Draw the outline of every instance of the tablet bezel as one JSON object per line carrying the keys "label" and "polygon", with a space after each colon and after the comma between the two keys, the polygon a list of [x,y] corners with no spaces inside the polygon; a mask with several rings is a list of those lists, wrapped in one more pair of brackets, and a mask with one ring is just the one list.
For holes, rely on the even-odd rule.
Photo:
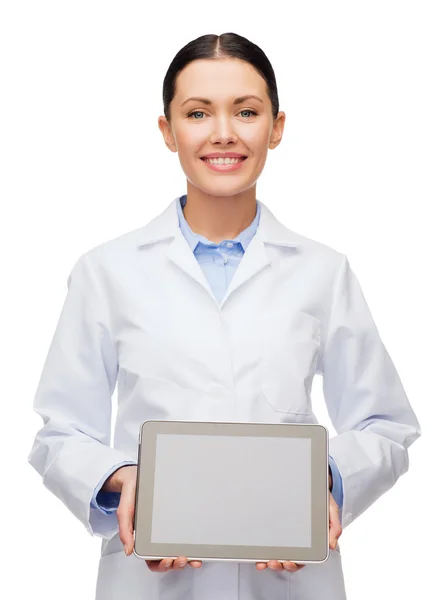
{"label": "tablet bezel", "polygon": [[[328,459],[329,438],[327,428],[321,424],[234,422],[217,422],[158,420],[148,419],[140,425],[138,452],[138,472],[136,488],[134,528],[135,532],[134,554],[138,557],[149,560],[157,560],[168,557],[186,556],[189,560],[251,562],[265,562],[269,560],[292,561],[300,563],[322,563],[329,557],[329,532]],[[311,507],[311,547],[242,546],[154,543],[149,541],[151,536],[153,503],[153,486],[155,470],[156,438],[157,434],[171,434],[281,437],[311,438],[311,496],[313,500]]]}

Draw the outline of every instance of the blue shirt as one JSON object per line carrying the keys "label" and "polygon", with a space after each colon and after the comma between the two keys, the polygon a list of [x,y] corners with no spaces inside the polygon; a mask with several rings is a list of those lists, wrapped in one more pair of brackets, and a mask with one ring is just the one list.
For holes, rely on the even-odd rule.
{"label": "blue shirt", "polygon": [[[185,218],[183,211],[188,196],[182,195],[177,206],[179,225],[182,232],[204,273],[218,302],[221,302],[236,269],[259,225],[261,209],[260,202],[256,200],[257,209],[255,217],[250,225],[233,239],[226,239],[218,244],[212,242],[203,236],[193,232]],[[133,462],[125,462],[115,466],[107,472],[96,486],[91,503],[91,507],[101,511],[107,515],[117,510],[120,497],[119,493],[99,491],[108,477],[119,468],[128,464],[137,464]],[[333,458],[329,455],[329,464],[331,469],[333,481],[332,494],[339,508],[341,516],[343,503],[343,490],[341,476]]]}

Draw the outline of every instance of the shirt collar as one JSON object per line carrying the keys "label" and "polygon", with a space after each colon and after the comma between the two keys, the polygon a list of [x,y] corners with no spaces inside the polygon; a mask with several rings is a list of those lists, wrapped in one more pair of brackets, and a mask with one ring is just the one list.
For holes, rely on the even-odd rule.
{"label": "shirt collar", "polygon": [[[177,202],[177,209],[179,226],[193,253],[199,243],[207,245],[218,245],[203,236],[192,231],[183,213],[183,209],[187,200],[187,195],[184,195],[179,198],[179,202]],[[256,199],[257,208],[255,217],[250,225],[231,241],[238,242],[242,245],[244,252],[255,234],[259,224],[261,208],[260,202]]]}

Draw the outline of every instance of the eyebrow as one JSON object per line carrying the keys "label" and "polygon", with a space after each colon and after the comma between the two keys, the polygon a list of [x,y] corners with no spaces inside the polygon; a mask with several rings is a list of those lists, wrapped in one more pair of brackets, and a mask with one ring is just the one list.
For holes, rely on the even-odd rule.
{"label": "eyebrow", "polygon": [[[257,100],[263,104],[263,100],[257,96],[253,95],[246,95],[236,98],[233,103],[234,105],[243,103],[245,101],[252,98]],[[188,102],[193,101],[197,101],[207,105],[211,105],[213,104],[211,100],[205,98],[197,97],[190,97],[181,104],[181,106],[182,106]]]}

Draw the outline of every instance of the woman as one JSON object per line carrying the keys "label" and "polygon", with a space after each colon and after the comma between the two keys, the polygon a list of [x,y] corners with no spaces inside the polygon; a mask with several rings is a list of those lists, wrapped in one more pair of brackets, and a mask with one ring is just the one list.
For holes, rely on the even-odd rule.
{"label": "woman", "polygon": [[[420,428],[395,368],[379,336],[357,280],[345,255],[287,229],[256,196],[256,182],[264,167],[268,150],[279,146],[286,114],[279,111],[276,81],[272,67],[262,50],[240,35],[205,35],[187,44],[173,59],[163,83],[164,114],[158,122],[168,149],[177,153],[187,180],[187,193],[171,202],[165,211],[145,226],[93,248],[80,257],[70,273],[68,292],[36,393],[35,409],[46,421],[36,438],[28,460],[42,476],[44,483],[81,520],[91,534],[103,537],[96,599],[200,600],[319,599],[343,600],[346,596],[338,538],[343,530],[408,470],[408,448],[420,435]],[[312,411],[310,394],[313,377],[318,373],[323,377],[323,388],[329,414],[338,435],[330,440],[330,556],[324,563],[299,566],[294,563],[234,563],[187,561],[186,557],[146,562],[133,555],[133,523],[138,433],[141,422],[149,418],[172,419],[318,423]],[[114,447],[110,447],[111,396],[117,382],[119,406],[115,429]]]}

